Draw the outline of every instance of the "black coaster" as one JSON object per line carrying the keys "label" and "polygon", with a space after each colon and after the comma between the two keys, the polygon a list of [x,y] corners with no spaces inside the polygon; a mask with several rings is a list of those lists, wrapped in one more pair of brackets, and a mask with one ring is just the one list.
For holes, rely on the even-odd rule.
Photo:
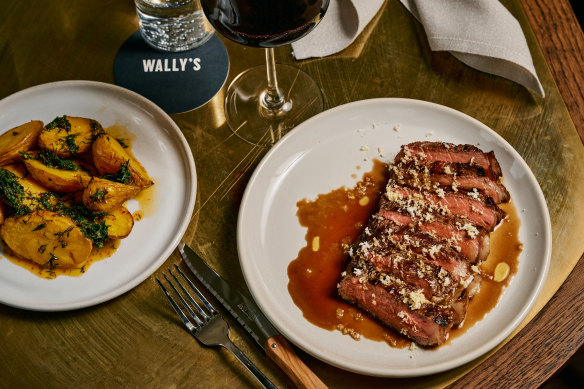
{"label": "black coaster", "polygon": [[227,77],[229,69],[229,60],[226,49],[220,38],[214,35],[204,44],[192,50],[178,53],[157,51],[146,44],[137,30],[121,47],[114,62],[114,78],[116,84],[136,92],[151,100],[169,114],[185,112],[200,107],[214,97],[222,87]]}

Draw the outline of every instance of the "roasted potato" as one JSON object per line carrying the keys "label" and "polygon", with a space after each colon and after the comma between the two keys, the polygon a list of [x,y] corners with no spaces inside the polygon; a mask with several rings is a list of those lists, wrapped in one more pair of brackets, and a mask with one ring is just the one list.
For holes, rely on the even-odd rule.
{"label": "roasted potato", "polygon": [[63,268],[74,267],[87,260],[92,250],[92,242],[84,236],[81,230],[68,218],[49,211],[36,211],[31,214],[17,217],[7,218],[0,228],[0,236],[12,251],[19,256],[37,263],[51,269],[59,267]]}
{"label": "roasted potato", "polygon": [[38,144],[40,148],[52,150],[61,158],[66,158],[78,154],[88,152],[91,148],[94,137],[103,130],[100,124],[94,120],[80,117],[63,116],[57,118],[50,123],[46,125],[39,135]]}
{"label": "roasted potato", "polygon": [[10,164],[16,161],[20,158],[20,152],[25,152],[35,147],[40,133],[43,128],[43,122],[39,121],[31,121],[10,130],[0,136],[0,166]]}
{"label": "roasted potato", "polygon": [[132,215],[125,207],[121,206],[110,211],[107,216],[105,216],[103,220],[108,227],[108,237],[111,239],[120,239],[124,238],[128,236],[132,230],[134,224],[134,220]]}
{"label": "roasted potato", "polygon": [[104,179],[94,177],[85,189],[84,189],[82,197],[83,202],[87,208],[97,211],[109,212],[122,205],[128,200],[136,195],[141,191],[140,187],[133,185],[128,185]]}
{"label": "roasted potato", "polygon": [[92,158],[91,153],[86,153],[88,154],[77,156],[75,159],[75,163],[79,165],[82,169],[89,173],[92,176],[99,176],[100,174],[94,166]]}
{"label": "roasted potato", "polygon": [[22,206],[31,209],[37,208],[41,202],[41,197],[45,194],[45,199],[51,202],[52,198],[48,189],[36,181],[27,171],[23,166],[19,164],[9,165],[0,168],[0,199],[12,208],[18,211]]}
{"label": "roasted potato", "polygon": [[71,192],[83,190],[88,185],[92,178],[89,174],[82,170],[66,170],[53,168],[45,165],[38,160],[26,159],[24,163],[28,171],[34,179],[50,190],[60,192]]}
{"label": "roasted potato", "polygon": [[116,139],[107,133],[103,133],[96,138],[92,146],[92,153],[94,165],[101,175],[112,175],[119,174],[121,169],[127,168],[131,177],[131,183],[140,187],[145,188],[151,186],[153,183],[144,167],[132,156],[128,153]]}

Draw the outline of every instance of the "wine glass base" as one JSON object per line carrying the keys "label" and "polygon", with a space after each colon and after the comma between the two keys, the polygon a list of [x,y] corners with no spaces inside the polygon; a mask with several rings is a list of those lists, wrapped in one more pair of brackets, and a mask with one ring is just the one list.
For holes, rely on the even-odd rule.
{"label": "wine glass base", "polygon": [[254,67],[245,71],[235,78],[228,88],[225,100],[225,112],[228,125],[236,136],[251,144],[266,147],[270,147],[292,128],[324,110],[324,99],[320,88],[310,76],[296,67],[286,65],[276,64],[276,70],[278,87],[285,99],[280,109],[274,111],[266,108],[262,101],[267,89],[267,78],[265,66]]}

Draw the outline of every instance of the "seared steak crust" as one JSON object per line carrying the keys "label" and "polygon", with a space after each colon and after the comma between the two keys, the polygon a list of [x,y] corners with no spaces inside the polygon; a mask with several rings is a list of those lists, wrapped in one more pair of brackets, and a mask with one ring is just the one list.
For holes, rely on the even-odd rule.
{"label": "seared steak crust", "polygon": [[472,145],[459,145],[437,142],[417,142],[403,146],[390,168],[390,178],[377,210],[360,236],[348,250],[350,261],[338,285],[338,291],[341,297],[365,310],[385,324],[397,330],[422,346],[437,346],[447,339],[449,331],[464,320],[469,299],[479,290],[481,277],[478,265],[487,257],[489,250],[489,235],[506,215],[496,204],[508,201],[511,196],[501,182],[502,172],[493,152],[485,153]]}

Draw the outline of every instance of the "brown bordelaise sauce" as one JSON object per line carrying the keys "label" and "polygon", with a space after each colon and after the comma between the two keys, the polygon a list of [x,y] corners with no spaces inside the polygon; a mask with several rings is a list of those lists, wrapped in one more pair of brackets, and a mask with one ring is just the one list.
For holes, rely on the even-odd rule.
{"label": "brown bordelaise sauce", "polygon": [[[348,263],[344,248],[357,238],[375,209],[388,180],[387,164],[375,159],[372,170],[365,173],[360,181],[352,188],[343,187],[321,195],[312,201],[304,199],[297,203],[297,215],[302,226],[307,227],[306,239],[307,245],[300,250],[296,259],[291,262],[288,268],[289,283],[288,290],[294,302],[302,311],[305,318],[315,325],[328,330],[338,330],[357,339],[362,336],[372,340],[387,342],[392,347],[403,348],[409,346],[412,341],[379,323],[359,309],[344,301],[338,296],[336,286]],[[449,341],[462,334],[485,316],[496,304],[513,275],[517,272],[519,255],[523,247],[518,239],[520,221],[513,203],[501,206],[508,215],[491,235],[491,251],[487,260],[481,264],[483,276],[481,291],[470,301],[465,320],[461,327],[451,331]],[[504,260],[510,267],[509,275],[501,282],[495,282],[492,277],[496,265]]]}

